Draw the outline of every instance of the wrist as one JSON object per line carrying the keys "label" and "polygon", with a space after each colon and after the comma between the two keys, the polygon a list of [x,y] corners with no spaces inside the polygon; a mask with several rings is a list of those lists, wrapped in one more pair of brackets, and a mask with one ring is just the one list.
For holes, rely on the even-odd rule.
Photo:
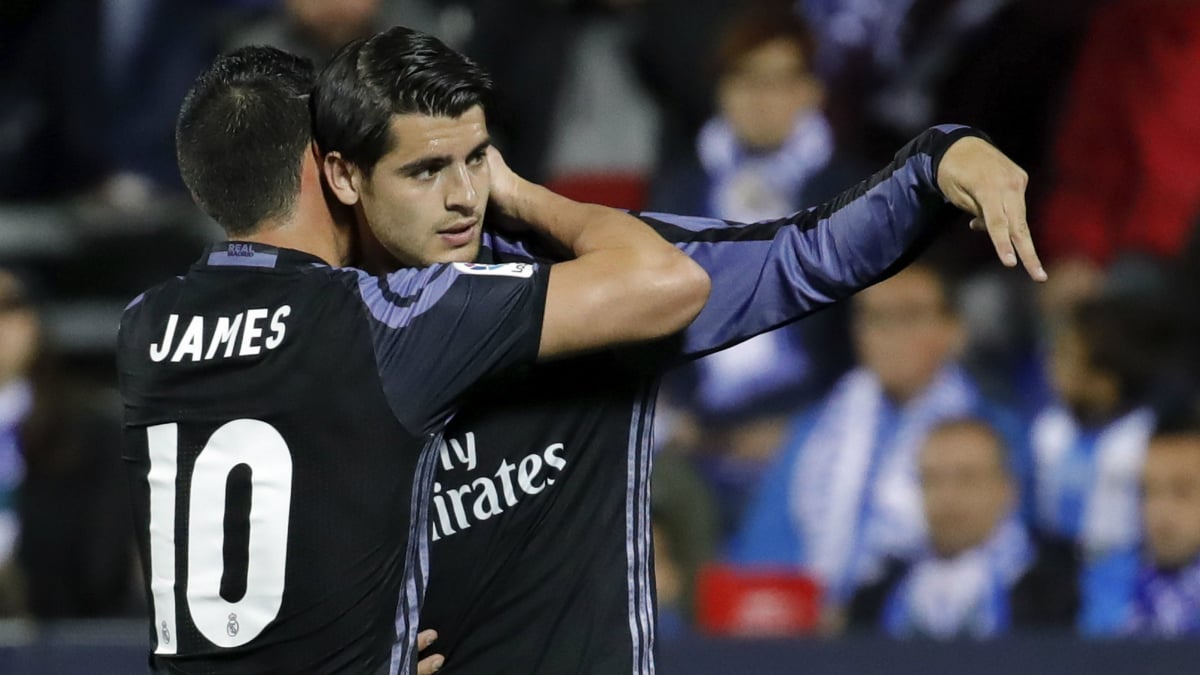
{"label": "wrist", "polygon": [[515,175],[512,183],[507,189],[504,196],[497,205],[504,214],[514,219],[534,225],[539,216],[540,204],[538,192],[541,187]]}
{"label": "wrist", "polygon": [[951,125],[942,125],[932,128],[940,133],[931,153],[931,172],[932,186],[944,197],[948,197],[940,182],[940,170],[944,159],[948,151],[957,143],[966,138],[978,138],[989,144],[992,144],[990,138],[980,130],[969,126]]}

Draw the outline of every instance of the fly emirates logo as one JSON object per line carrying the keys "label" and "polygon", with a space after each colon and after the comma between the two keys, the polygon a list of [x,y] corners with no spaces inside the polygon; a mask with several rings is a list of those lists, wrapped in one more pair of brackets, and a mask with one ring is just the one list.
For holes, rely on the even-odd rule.
{"label": "fly emirates logo", "polygon": [[449,439],[443,442],[440,450],[441,474],[434,486],[433,504],[436,515],[433,525],[432,540],[436,541],[471,527],[474,523],[488,520],[515,506],[523,497],[538,494],[556,483],[556,478],[566,466],[563,443],[553,443],[540,452],[531,453],[513,464],[505,458],[493,475],[481,475],[455,488],[446,488],[442,481],[458,479],[461,474],[457,469],[473,472],[477,465],[476,441],[474,432],[468,432],[460,439]]}

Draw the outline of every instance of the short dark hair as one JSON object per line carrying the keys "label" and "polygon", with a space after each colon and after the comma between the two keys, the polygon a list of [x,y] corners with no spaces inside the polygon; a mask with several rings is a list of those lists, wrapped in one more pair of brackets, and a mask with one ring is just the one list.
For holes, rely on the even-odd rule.
{"label": "short dark hair", "polygon": [[1106,372],[1115,378],[1122,401],[1128,404],[1145,403],[1152,397],[1175,359],[1179,336],[1177,321],[1161,303],[1149,298],[1103,296],[1082,301],[1072,308],[1067,320],[1083,341],[1089,366]]}
{"label": "short dark hair", "polygon": [[176,127],[176,150],[181,176],[198,205],[232,236],[252,233],[264,219],[289,215],[295,207],[299,191],[303,153],[312,141],[312,126],[307,100],[314,83],[314,67],[307,60],[270,47],[251,46],[219,56],[209,68],[197,78],[182,104]]}
{"label": "short dark hair", "polygon": [[721,32],[714,59],[717,75],[728,75],[739,67],[741,60],[750,53],[772,42],[783,41],[791,43],[799,49],[806,69],[813,70],[816,51],[816,41],[806,22],[788,4],[779,2],[761,2],[751,5],[748,9],[732,17]]}
{"label": "short dark hair", "polygon": [[340,49],[318,76],[312,104],[316,141],[322,152],[337,151],[348,161],[369,175],[378,160],[391,150],[390,120],[393,115],[416,113],[431,116],[457,117],[478,104],[486,110],[492,105],[495,88],[491,75],[469,58],[453,50],[433,36],[401,26],[397,26],[368,38],[351,42]]}
{"label": "short dark hair", "polygon": [[926,436],[927,439],[939,434],[966,431],[978,431],[993,441],[995,450],[997,464],[1002,472],[1009,478],[1015,477],[1018,473],[1013,464],[1014,460],[1009,441],[993,422],[981,416],[972,415],[950,417],[936,422],[929,430]]}

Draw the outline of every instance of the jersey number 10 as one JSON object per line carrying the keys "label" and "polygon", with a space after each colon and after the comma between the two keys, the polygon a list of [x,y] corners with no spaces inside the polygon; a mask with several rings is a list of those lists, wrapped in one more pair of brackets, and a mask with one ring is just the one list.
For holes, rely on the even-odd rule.
{"label": "jersey number 10", "polygon": [[[286,442],[274,427],[260,420],[240,419],[225,423],[213,433],[196,458],[190,481],[190,494],[183,495],[187,526],[186,602],[194,627],[214,646],[228,648],[244,645],[256,637],[278,614],[283,596],[292,477],[292,458]],[[176,529],[178,424],[170,423],[148,427],[150,518],[149,526],[151,581],[158,655],[177,654],[176,605]],[[223,552],[226,487],[231,470],[244,463],[251,469],[251,496],[248,562],[245,595],[235,603],[226,600],[219,595],[224,566]]]}

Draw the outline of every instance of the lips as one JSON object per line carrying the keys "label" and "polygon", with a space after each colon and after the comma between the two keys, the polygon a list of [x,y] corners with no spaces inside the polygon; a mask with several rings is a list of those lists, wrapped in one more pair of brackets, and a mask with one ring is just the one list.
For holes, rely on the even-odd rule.
{"label": "lips", "polygon": [[444,243],[453,248],[457,248],[471,244],[475,240],[479,223],[478,219],[473,219],[461,222],[447,228],[438,231],[438,236]]}

